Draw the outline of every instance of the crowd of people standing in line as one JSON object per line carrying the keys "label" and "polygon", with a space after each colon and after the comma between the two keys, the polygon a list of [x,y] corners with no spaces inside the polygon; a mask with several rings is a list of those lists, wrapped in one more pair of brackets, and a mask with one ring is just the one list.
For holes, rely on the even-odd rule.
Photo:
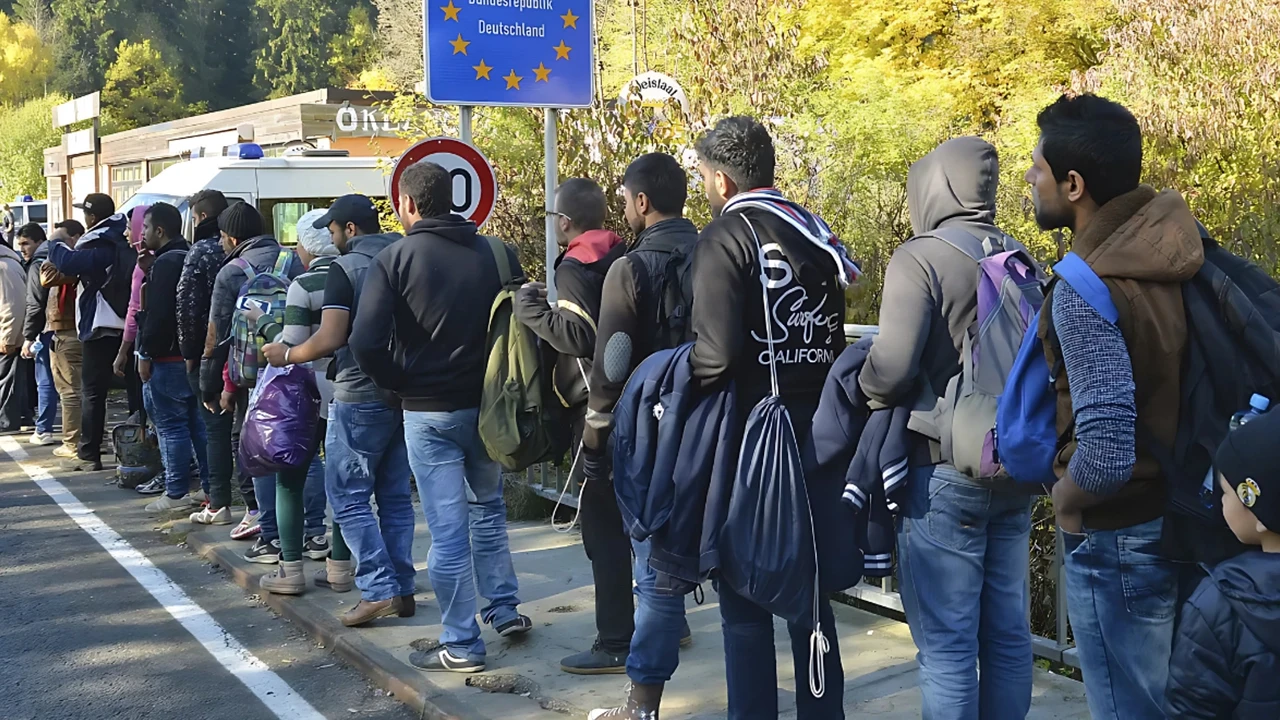
{"label": "crowd of people standing in line", "polygon": [[[106,395],[114,375],[137,376],[144,408],[159,437],[165,474],[141,490],[158,494],[148,511],[192,510],[193,523],[234,526],[231,537],[254,541],[245,558],[278,566],[260,582],[269,593],[299,594],[308,588],[302,557],[327,561],[314,586],[361,595],[341,621],[350,627],[415,614],[411,477],[432,538],[427,571],[444,620],[439,649],[415,653],[411,661],[427,671],[484,671],[487,657],[477,616],[503,637],[529,632],[508,543],[501,473],[479,438],[479,416],[490,308],[502,287],[498,261],[474,224],[452,213],[452,181],[441,166],[421,162],[405,171],[395,206],[404,234],[383,232],[372,200],[351,194],[300,219],[296,251],[265,234],[258,210],[209,190],[190,198],[195,242],[183,238],[181,213],[163,202],[118,215],[109,197],[91,194],[82,205],[88,230],[68,220],[47,240],[37,225],[18,230],[22,254],[0,247],[0,430],[26,423],[20,359],[32,359],[40,389],[32,443],[51,442],[58,399],[65,419],[60,454],[68,470],[101,470]],[[1072,246],[1123,303],[1119,321],[1107,321],[1067,283],[1053,284],[1038,329],[1055,368],[1061,436],[1052,502],[1064,540],[1068,608],[1091,713],[1095,718],[1280,718],[1280,561],[1280,430],[1267,415],[1232,434],[1219,450],[1217,470],[1226,522],[1242,544],[1260,547],[1203,570],[1170,562],[1160,551],[1165,490],[1152,443],[1172,441],[1179,411],[1179,367],[1188,334],[1179,287],[1204,263],[1200,229],[1181,195],[1141,185],[1142,137],[1133,115],[1107,99],[1086,95],[1060,99],[1039,115],[1040,137],[1026,175],[1041,228],[1072,230]],[[688,633],[684,597],[661,588],[649,545],[626,531],[610,475],[613,412],[633,371],[651,353],[689,342],[693,384],[703,391],[732,384],[740,408],[779,395],[805,443],[829,372],[844,349],[844,290],[857,275],[844,256],[806,234],[811,216],[774,189],[775,149],[766,127],[748,117],[718,122],[697,144],[699,171],[715,219],[701,231],[683,215],[690,180],[676,158],[653,152],[631,162],[621,182],[630,241],[606,228],[606,190],[588,178],[569,179],[557,189],[554,217],[559,245],[553,302],[545,283],[523,283],[514,314],[556,352],[552,383],[580,438],[582,534],[595,585],[597,636],[560,666],[568,674],[626,674],[632,684],[622,705],[592,711],[590,719],[655,720]],[[1032,495],[1024,488],[981,482],[938,459],[937,448],[922,439],[911,448],[906,494],[894,522],[902,606],[918,647],[924,718],[1024,718],[1031,707],[1033,662],[1028,587]],[[872,407],[909,407],[923,386],[940,398],[957,375],[978,310],[975,261],[935,235],[942,229],[1021,248],[996,223],[998,156],[990,143],[970,137],[952,139],[910,167],[907,190],[913,237],[898,248],[886,270],[879,334],[866,353],[855,387]],[[227,373],[235,314],[251,316],[270,366],[307,365],[315,371],[324,408],[314,460],[270,477],[237,477],[235,446],[251,393]],[[772,613],[719,582],[731,719],[778,716]],[[832,642],[821,668],[827,692],[797,680],[798,718],[844,718],[839,647]],[[245,282],[270,271],[292,279],[282,324],[238,301]],[[671,291],[685,298],[692,314],[678,323],[657,312]],[[797,671],[810,661],[810,632],[790,626]],[[231,516],[233,481],[248,506],[242,518]],[[821,624],[834,625],[828,597],[820,597]],[[687,277],[668,270],[672,259],[689,258]],[[848,528],[813,528],[818,543]],[[518,254],[508,247],[507,263],[521,277]],[[334,520],[326,537],[326,499]]]}

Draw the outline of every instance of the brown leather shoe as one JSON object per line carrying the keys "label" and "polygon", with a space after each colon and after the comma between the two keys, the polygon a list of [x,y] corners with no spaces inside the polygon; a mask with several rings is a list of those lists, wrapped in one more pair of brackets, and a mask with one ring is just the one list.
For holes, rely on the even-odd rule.
{"label": "brown leather shoe", "polygon": [[344,626],[351,627],[364,625],[380,618],[393,616],[397,614],[397,597],[381,601],[373,602],[362,600],[353,608],[341,616],[341,621]]}
{"label": "brown leather shoe", "polygon": [[398,618],[407,618],[414,617],[416,610],[416,599],[414,594],[400,596],[394,599],[396,606]]}

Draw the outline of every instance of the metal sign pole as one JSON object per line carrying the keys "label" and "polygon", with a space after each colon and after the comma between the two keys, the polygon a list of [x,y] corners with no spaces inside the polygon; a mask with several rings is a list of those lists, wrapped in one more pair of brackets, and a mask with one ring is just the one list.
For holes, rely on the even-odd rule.
{"label": "metal sign pole", "polygon": [[548,301],[553,304],[556,300],[556,292],[554,278],[554,265],[559,253],[555,232],[555,196],[558,180],[557,123],[558,110],[548,107],[545,112],[544,148],[545,162],[546,243],[546,281],[548,293]]}
{"label": "metal sign pole", "polygon": [[459,107],[460,119],[460,132],[459,137],[464,143],[472,144],[472,129],[473,107],[464,105]]}

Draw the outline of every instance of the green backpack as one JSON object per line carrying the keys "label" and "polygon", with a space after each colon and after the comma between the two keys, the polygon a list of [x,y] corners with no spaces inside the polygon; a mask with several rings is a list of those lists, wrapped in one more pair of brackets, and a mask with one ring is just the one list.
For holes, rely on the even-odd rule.
{"label": "green backpack", "polygon": [[514,316],[514,300],[522,282],[513,275],[506,245],[496,238],[486,237],[494,256],[502,282],[502,288],[492,304],[487,339],[487,358],[479,417],[479,432],[489,456],[509,471],[518,472],[538,463],[559,458],[568,449],[569,439],[562,407],[551,388],[550,363],[544,362],[538,337]]}

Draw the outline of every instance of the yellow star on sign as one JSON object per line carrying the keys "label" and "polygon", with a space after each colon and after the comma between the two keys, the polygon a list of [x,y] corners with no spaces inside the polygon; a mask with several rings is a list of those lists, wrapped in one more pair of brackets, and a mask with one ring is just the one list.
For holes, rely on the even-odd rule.
{"label": "yellow star on sign", "polygon": [[549,75],[551,71],[550,69],[546,68],[544,63],[540,63],[540,65],[532,70],[535,75],[535,82],[549,82]]}
{"label": "yellow star on sign", "polygon": [[563,39],[562,39],[559,45],[552,48],[556,51],[556,60],[562,59],[569,60],[569,52],[573,49],[566,45]]}
{"label": "yellow star on sign", "polygon": [[472,66],[476,73],[476,78],[477,80],[481,79],[490,80],[490,72],[493,68],[491,66],[487,66],[483,58],[478,66]]}
{"label": "yellow star on sign", "polygon": [[466,48],[471,44],[469,41],[465,41],[459,33],[456,40],[448,42],[452,45],[454,55],[461,53],[465,56],[467,53]]}
{"label": "yellow star on sign", "polygon": [[458,23],[460,9],[454,5],[453,0],[449,0],[449,4],[440,8],[444,13],[445,15],[444,21],[452,20]]}
{"label": "yellow star on sign", "polygon": [[576,29],[576,22],[579,18],[579,16],[574,16],[571,10],[567,10],[565,15],[560,16],[564,23],[564,28],[572,28]]}
{"label": "yellow star on sign", "polygon": [[520,89],[520,83],[523,77],[515,74],[514,69],[512,69],[508,76],[503,77],[507,84],[506,89],[509,90],[513,89],[518,90]]}

